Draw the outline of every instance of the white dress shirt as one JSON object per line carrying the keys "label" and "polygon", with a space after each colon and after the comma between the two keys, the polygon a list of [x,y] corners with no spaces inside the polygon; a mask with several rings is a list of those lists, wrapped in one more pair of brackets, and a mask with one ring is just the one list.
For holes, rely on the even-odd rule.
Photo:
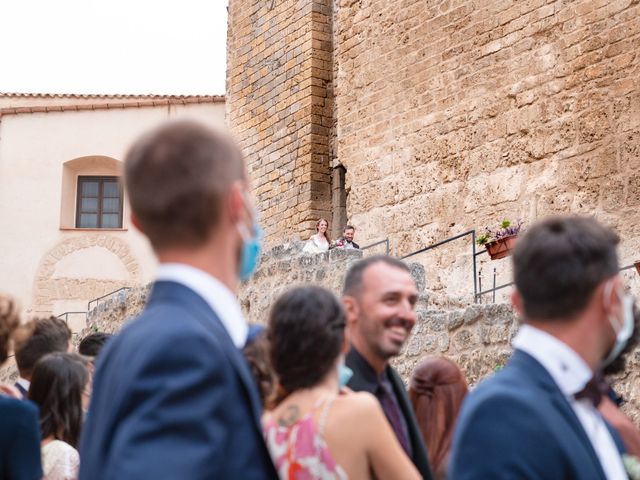
{"label": "white dress shirt", "polygon": [[569,402],[586,433],[600,461],[602,467],[608,480],[628,480],[621,456],[611,435],[600,413],[588,399],[575,400],[574,395],[582,390],[592,377],[593,372],[579,355],[564,343],[553,336],[530,325],[523,325],[512,342],[513,347],[530,355],[538,361],[547,371]]}
{"label": "white dress shirt", "polygon": [[158,266],[156,281],[172,281],[184,285],[202,297],[217,315],[237,348],[241,348],[245,346],[248,330],[248,326],[244,318],[236,297],[224,284],[204,271],[185,264],[175,263],[165,263]]}
{"label": "white dress shirt", "polygon": [[28,392],[30,387],[30,381],[22,377],[19,377],[16,381],[17,385],[18,384]]}

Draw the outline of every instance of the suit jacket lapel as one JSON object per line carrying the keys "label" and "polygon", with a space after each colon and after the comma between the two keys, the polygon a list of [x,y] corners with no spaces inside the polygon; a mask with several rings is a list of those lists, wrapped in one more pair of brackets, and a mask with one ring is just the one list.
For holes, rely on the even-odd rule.
{"label": "suit jacket lapel", "polygon": [[599,459],[591,442],[575,412],[568,401],[551,376],[538,361],[528,354],[519,350],[515,350],[512,358],[512,362],[516,368],[522,370],[524,375],[530,376],[532,380],[548,392],[552,402],[581,441],[582,445],[587,452],[601,478],[605,480],[607,479]]}
{"label": "suit jacket lapel", "polygon": [[429,462],[427,448],[425,444],[412,406],[410,402],[404,382],[397,372],[391,366],[387,366],[387,370],[389,378],[392,384],[401,410],[407,423],[408,431],[413,452],[413,461],[425,480],[433,478],[433,474]]}
{"label": "suit jacket lapel", "polygon": [[220,345],[235,371],[240,378],[252,408],[256,425],[261,429],[261,418],[262,406],[256,391],[255,383],[247,365],[241,353],[235,346],[227,331],[216,314],[202,298],[190,289],[178,283],[161,281],[154,284],[149,301],[149,305],[158,300],[169,297],[173,300],[181,303],[183,307],[196,313],[195,318],[208,330],[213,332],[215,337],[220,340]]}

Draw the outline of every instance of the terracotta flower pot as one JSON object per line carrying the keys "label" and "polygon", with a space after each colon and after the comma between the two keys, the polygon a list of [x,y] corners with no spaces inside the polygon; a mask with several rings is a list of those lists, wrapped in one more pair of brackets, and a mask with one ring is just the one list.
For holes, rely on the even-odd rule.
{"label": "terracotta flower pot", "polygon": [[486,244],[486,249],[491,259],[494,260],[504,258],[510,255],[511,251],[514,247],[517,239],[517,235],[512,235]]}
{"label": "terracotta flower pot", "polygon": [[640,260],[638,260],[634,262],[634,266],[638,274],[640,275]]}

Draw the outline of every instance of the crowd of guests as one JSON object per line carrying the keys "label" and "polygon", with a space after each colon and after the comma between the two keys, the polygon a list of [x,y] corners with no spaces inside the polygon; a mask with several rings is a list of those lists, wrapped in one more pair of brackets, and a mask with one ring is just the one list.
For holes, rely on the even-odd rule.
{"label": "crowd of guests", "polygon": [[[188,121],[165,125],[138,140],[127,155],[124,174],[134,224],[149,238],[160,264],[145,310],[116,336],[92,335],[73,354],[68,327],[57,318],[32,320],[21,326],[14,301],[0,296],[0,360],[6,360],[12,337],[21,379],[0,398],[0,471],[2,478],[21,479],[314,479],[634,479],[640,432],[623,413],[606,377],[624,368],[624,355],[635,347],[636,312],[618,274],[617,235],[591,218],[555,217],[536,223],[519,241],[513,254],[515,289],[511,300],[523,323],[513,341],[514,355],[504,368],[469,391],[464,375],[451,359],[427,357],[416,366],[407,387],[390,362],[402,352],[416,323],[419,294],[408,265],[390,256],[369,256],[349,266],[340,298],[319,286],[293,286],[275,301],[262,327],[246,325],[235,295],[240,281],[250,279],[260,255],[260,231],[241,153],[229,138]],[[313,241],[329,248],[326,220],[320,220]]]}
{"label": "crowd of guests", "polygon": [[110,335],[102,333],[88,334],[79,344],[77,353],[73,352],[72,332],[63,320],[55,317],[35,318],[23,323],[15,301],[6,295],[0,295],[0,363],[5,363],[12,345],[19,374],[15,385],[1,385],[0,409],[1,427],[0,439],[2,458],[0,462],[0,478],[62,480],[77,479],[80,461],[78,449],[80,435],[85,414],[89,407],[94,358]]}

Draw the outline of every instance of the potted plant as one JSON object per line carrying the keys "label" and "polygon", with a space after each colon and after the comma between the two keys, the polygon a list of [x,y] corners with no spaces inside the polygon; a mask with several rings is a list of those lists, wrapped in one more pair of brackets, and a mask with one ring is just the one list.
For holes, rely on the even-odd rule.
{"label": "potted plant", "polygon": [[634,266],[638,274],[640,275],[640,260],[636,260],[634,263]]}
{"label": "potted plant", "polygon": [[519,221],[514,224],[508,220],[503,220],[497,230],[493,230],[486,228],[484,232],[477,237],[476,242],[479,245],[485,247],[492,261],[493,260],[500,259],[510,255],[512,249],[514,248],[517,237],[523,226],[523,222]]}

